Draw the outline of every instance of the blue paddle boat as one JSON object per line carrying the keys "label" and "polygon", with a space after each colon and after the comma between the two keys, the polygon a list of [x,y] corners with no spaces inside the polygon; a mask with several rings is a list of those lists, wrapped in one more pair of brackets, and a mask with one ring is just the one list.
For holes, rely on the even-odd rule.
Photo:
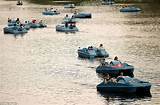
{"label": "blue paddle boat", "polygon": [[76,13],[72,16],[75,18],[91,18],[92,17],[91,13],[87,13],[81,12],[80,13]]}
{"label": "blue paddle boat", "polygon": [[66,4],[65,3],[64,8],[75,8],[75,4]]}
{"label": "blue paddle boat", "polygon": [[16,26],[9,26],[4,28],[3,29],[5,34],[23,34],[28,32],[24,27]]}
{"label": "blue paddle boat", "polygon": [[78,52],[78,56],[81,58],[95,58],[97,54],[96,55],[96,50],[91,46],[87,47],[89,48],[84,48],[80,49],[79,47]]}
{"label": "blue paddle boat", "polygon": [[106,51],[106,50],[102,48],[98,48],[90,46],[87,48],[78,49],[78,56],[82,58],[90,58],[103,57],[109,57],[109,55]]}
{"label": "blue paddle boat", "polygon": [[61,24],[56,26],[56,31],[61,32],[75,32],[79,31],[77,27],[75,25],[71,25],[72,24],[66,23],[69,24],[69,25],[66,26],[65,24]]}
{"label": "blue paddle boat", "polygon": [[31,21],[33,22],[29,22],[28,24],[30,27],[31,28],[44,28],[48,26],[41,22],[38,23],[36,22]]}
{"label": "blue paddle boat", "polygon": [[95,48],[96,52],[96,57],[109,57],[109,55],[107,51],[103,48]]}
{"label": "blue paddle boat", "polygon": [[112,80],[106,81],[106,82],[104,81],[101,83],[97,85],[97,90],[100,92],[115,93],[134,93],[143,94],[150,93],[151,84],[148,82],[142,81],[138,79],[129,77],[130,76],[121,76],[117,77],[114,81]]}
{"label": "blue paddle boat", "polygon": [[137,7],[133,6],[128,6],[126,7],[122,7],[120,10],[120,12],[137,12],[141,11],[141,9]]}
{"label": "blue paddle boat", "polygon": [[111,5],[116,3],[112,0],[106,0],[102,2],[102,5]]}
{"label": "blue paddle boat", "polygon": [[113,60],[115,61],[111,61],[110,64],[107,62],[105,62],[105,61],[100,64],[96,69],[96,73],[104,74],[108,74],[112,77],[116,77],[120,75],[121,71],[125,76],[129,76],[133,77],[134,67],[133,66],[126,63],[123,63],[117,60]]}
{"label": "blue paddle boat", "polygon": [[50,9],[46,9],[41,13],[44,15],[57,15],[61,13],[56,10],[52,10],[52,8]]}

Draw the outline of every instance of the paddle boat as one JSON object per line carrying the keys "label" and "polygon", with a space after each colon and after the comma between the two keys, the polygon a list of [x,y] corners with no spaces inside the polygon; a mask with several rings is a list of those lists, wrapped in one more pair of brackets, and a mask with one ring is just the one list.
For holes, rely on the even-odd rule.
{"label": "paddle boat", "polygon": [[74,13],[73,17],[76,18],[91,18],[92,17],[91,13],[79,12],[81,13]]}
{"label": "paddle boat", "polygon": [[126,63],[123,63],[118,60],[114,60],[109,63],[104,61],[100,62],[102,63],[96,68],[96,73],[104,74],[108,74],[112,77],[116,77],[120,75],[121,71],[125,76],[129,76],[133,77],[134,67],[133,66]]}
{"label": "paddle boat", "polygon": [[122,7],[120,10],[120,12],[137,12],[141,11],[141,9],[137,7],[133,6],[128,6],[126,7]]}
{"label": "paddle boat", "polygon": [[23,5],[23,2],[21,1],[17,1],[17,5]]}
{"label": "paddle boat", "polygon": [[97,54],[95,49],[91,46],[87,47],[89,48],[81,48],[83,49],[79,48],[78,51],[78,56],[81,58],[95,58]]}
{"label": "paddle boat", "polygon": [[75,4],[66,4],[65,3],[64,8],[75,8]]}
{"label": "paddle boat", "polygon": [[3,28],[4,33],[7,34],[23,34],[28,32],[24,27],[16,26],[10,26]]}
{"label": "paddle boat", "polygon": [[22,26],[27,30],[31,29],[30,28],[30,25],[28,25],[28,21],[25,21],[25,23],[21,23],[19,19],[20,18],[16,18],[18,19],[18,21],[16,20],[8,19],[8,26],[20,26],[18,27]]}
{"label": "paddle boat", "polygon": [[64,23],[66,24],[61,24],[56,26],[56,31],[61,32],[75,32],[79,31],[75,24],[69,23]]}
{"label": "paddle boat", "polygon": [[32,22],[28,22],[28,24],[30,27],[31,28],[44,28],[48,26],[46,25],[41,21],[39,22],[36,22],[36,20],[32,20]]}
{"label": "paddle boat", "polygon": [[96,52],[96,57],[109,57],[109,55],[107,51],[103,48],[95,48]]}
{"label": "paddle boat", "polygon": [[103,82],[97,85],[97,90],[100,92],[115,93],[132,93],[143,94],[150,93],[151,84],[148,82],[142,81],[138,79],[129,77],[130,76],[120,76],[115,79],[111,78],[113,79],[107,81],[103,81]]}
{"label": "paddle boat", "polygon": [[112,0],[106,0],[102,2],[102,5],[111,5],[116,3]]}
{"label": "paddle boat", "polygon": [[48,9],[47,8],[41,13],[44,15],[57,15],[61,13],[56,10],[51,9],[53,8]]}
{"label": "paddle boat", "polygon": [[98,48],[90,46],[87,48],[78,49],[78,56],[82,58],[90,58],[103,57],[109,57],[109,55],[106,51],[106,50],[102,48]]}

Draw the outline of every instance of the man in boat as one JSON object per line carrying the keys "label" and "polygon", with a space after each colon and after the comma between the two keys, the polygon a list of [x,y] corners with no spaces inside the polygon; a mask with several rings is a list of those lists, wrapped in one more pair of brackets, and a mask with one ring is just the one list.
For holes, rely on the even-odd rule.
{"label": "man in boat", "polygon": [[114,60],[110,62],[110,64],[115,66],[116,65],[121,66],[121,62],[119,61],[117,56],[115,56]]}

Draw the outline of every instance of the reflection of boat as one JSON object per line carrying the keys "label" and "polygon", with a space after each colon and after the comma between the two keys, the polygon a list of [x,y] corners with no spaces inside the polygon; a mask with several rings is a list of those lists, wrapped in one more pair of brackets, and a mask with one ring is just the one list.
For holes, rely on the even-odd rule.
{"label": "reflection of boat", "polygon": [[96,71],[97,73],[108,74],[111,76],[116,77],[119,75],[120,75],[121,72],[123,72],[123,75],[127,76],[131,76],[132,78],[133,74],[134,68],[133,66],[126,63],[122,63],[119,61],[113,60],[115,61],[111,61],[109,65],[107,62],[102,63],[101,65],[96,68]]}
{"label": "reflection of boat", "polygon": [[56,10],[46,10],[41,13],[44,15],[57,15],[61,13]]}
{"label": "reflection of boat", "polygon": [[56,26],[56,31],[63,32],[74,32],[78,31],[78,28],[75,26],[66,26],[63,24],[59,25]]}
{"label": "reflection of boat", "polygon": [[82,12],[75,14],[72,16],[75,18],[91,18],[92,17],[91,13],[87,13]]}
{"label": "reflection of boat", "polygon": [[98,94],[102,96],[108,101],[115,99],[115,98],[119,100],[125,100],[123,99],[127,100],[134,99],[139,99],[143,98],[143,99],[147,98],[147,99],[152,97],[151,93],[149,92],[141,94],[142,93],[124,93],[126,94],[122,93],[113,93],[109,92],[111,93],[107,92],[102,92],[98,91]]}
{"label": "reflection of boat", "polygon": [[105,49],[95,48],[97,47],[88,46],[90,47],[86,48],[78,49],[78,56],[82,58],[89,58],[102,57],[108,57],[109,55],[106,51]]}
{"label": "reflection of boat", "polygon": [[64,8],[75,8],[75,4],[66,4],[65,3]]}
{"label": "reflection of boat", "polygon": [[124,7],[120,9],[120,12],[137,12],[141,11],[141,9],[137,7],[133,6],[126,6],[128,7]]}
{"label": "reflection of boat", "polygon": [[24,27],[14,26],[10,26],[6,27],[3,29],[5,34],[23,34],[28,32]]}
{"label": "reflection of boat", "polygon": [[103,82],[98,85],[97,86],[97,90],[101,92],[116,93],[142,93],[140,94],[146,93],[150,93],[151,84],[148,82],[142,81],[138,79],[129,77],[130,76],[119,76],[116,80],[116,82],[114,82],[108,81],[107,83]]}

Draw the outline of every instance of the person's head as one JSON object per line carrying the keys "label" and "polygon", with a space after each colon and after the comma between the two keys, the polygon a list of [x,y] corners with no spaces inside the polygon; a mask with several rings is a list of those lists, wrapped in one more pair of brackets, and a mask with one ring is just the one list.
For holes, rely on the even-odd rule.
{"label": "person's head", "polygon": [[114,60],[118,60],[118,58],[119,57],[115,56]]}
{"label": "person's head", "polygon": [[66,14],[66,17],[68,17],[68,14]]}
{"label": "person's head", "polygon": [[121,71],[120,76],[123,76],[123,72],[122,73]]}
{"label": "person's head", "polygon": [[103,47],[103,44],[100,44],[100,47]]}

